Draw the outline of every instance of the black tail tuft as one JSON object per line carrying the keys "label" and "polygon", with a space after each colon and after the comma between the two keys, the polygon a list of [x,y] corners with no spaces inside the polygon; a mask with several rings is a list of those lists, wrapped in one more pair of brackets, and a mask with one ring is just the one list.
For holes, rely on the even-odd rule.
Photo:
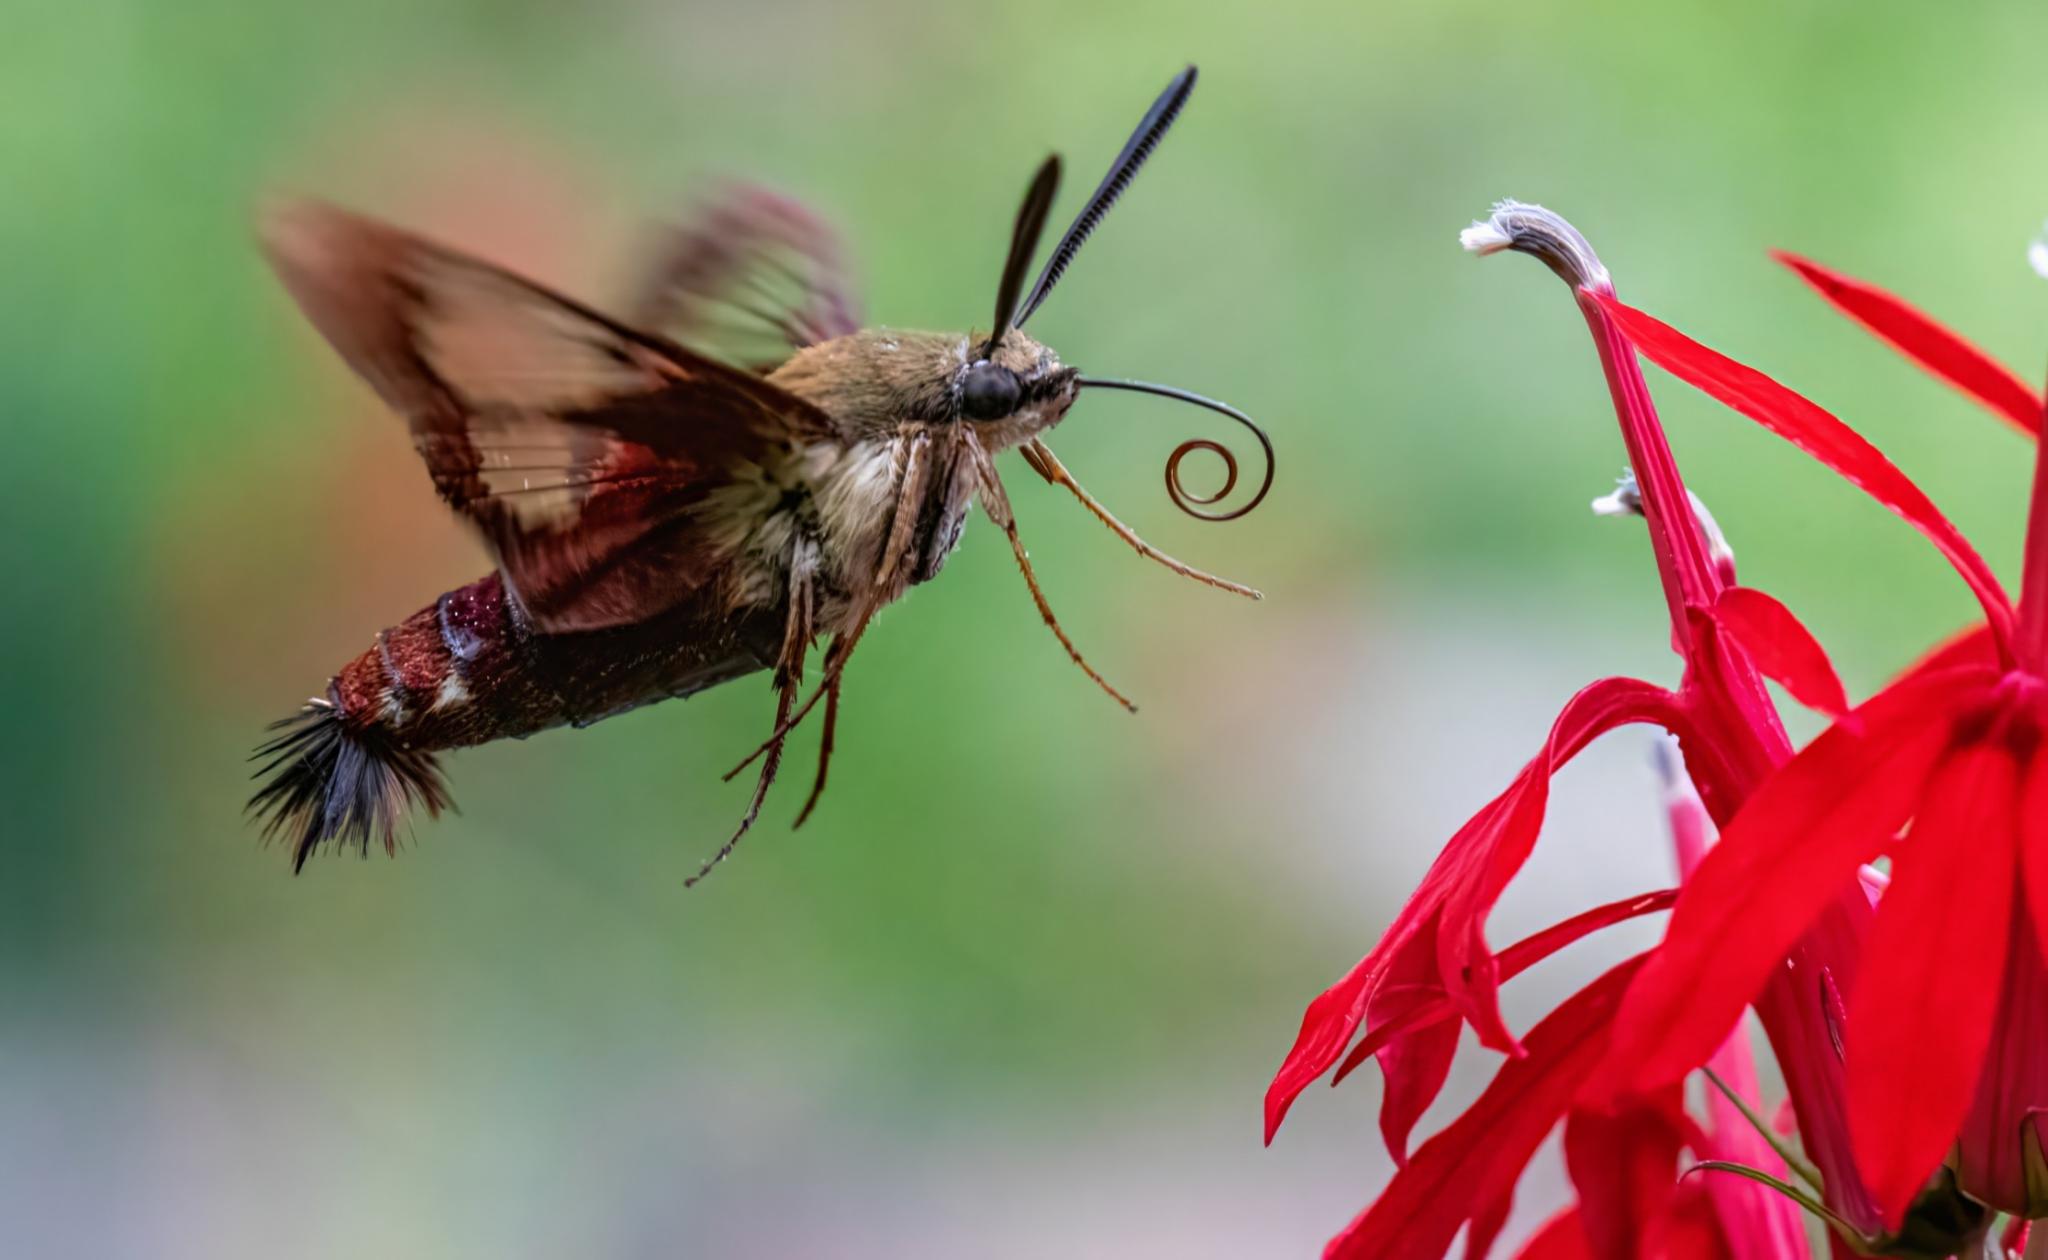
{"label": "black tail tuft", "polygon": [[259,747],[251,759],[265,761],[254,777],[265,781],[249,802],[248,810],[263,820],[265,842],[282,835],[291,839],[295,874],[323,843],[354,844],[367,856],[373,835],[389,853],[395,853],[397,825],[407,805],[421,805],[433,816],[453,806],[432,754],[401,746],[374,728],[363,728],[344,721],[339,708],[327,700],[313,700],[297,714],[273,724],[270,730],[282,732]]}

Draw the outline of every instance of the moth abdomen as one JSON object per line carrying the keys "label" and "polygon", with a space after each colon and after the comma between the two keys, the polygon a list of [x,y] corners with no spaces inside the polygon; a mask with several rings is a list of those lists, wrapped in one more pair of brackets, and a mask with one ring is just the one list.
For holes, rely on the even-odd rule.
{"label": "moth abdomen", "polygon": [[582,726],[660,700],[685,696],[772,665],[779,610],[730,616],[695,598],[647,624],[550,636],[537,632],[499,573],[449,592],[378,635],[371,647],[343,666],[328,684],[325,695],[276,727],[284,732],[258,749],[263,785],[249,803],[270,833],[290,836],[296,868],[328,842],[367,849],[373,839],[394,850],[398,825],[408,804],[425,806],[432,815],[450,806],[433,754],[572,724]]}

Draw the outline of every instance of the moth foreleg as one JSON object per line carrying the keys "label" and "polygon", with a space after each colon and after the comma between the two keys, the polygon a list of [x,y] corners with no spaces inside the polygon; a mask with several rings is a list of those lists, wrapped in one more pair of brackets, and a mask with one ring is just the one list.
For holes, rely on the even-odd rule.
{"label": "moth foreleg", "polygon": [[916,544],[916,525],[922,509],[931,461],[931,438],[928,431],[921,429],[899,441],[903,470],[898,482],[890,525],[877,561],[870,604],[876,608],[887,602],[898,570],[911,560],[910,553]]}
{"label": "moth foreleg", "polygon": [[1256,600],[1263,599],[1262,593],[1251,587],[1215,576],[1186,564],[1148,543],[1121,521],[1082,487],[1048,447],[1040,439],[1034,438],[1019,449],[1027,462],[1050,483],[1065,487],[1094,515],[1142,556],[1152,559],[1177,574],[1211,586]]}
{"label": "moth foreleg", "polygon": [[1075,664],[1107,694],[1133,714],[1138,707],[1113,686],[1087,662],[1059,623],[1038,583],[1017,529],[1013,512],[992,461],[978,444],[973,447],[973,457],[980,472],[981,500],[984,511],[1009,540],[1014,555],[1040,614]]}

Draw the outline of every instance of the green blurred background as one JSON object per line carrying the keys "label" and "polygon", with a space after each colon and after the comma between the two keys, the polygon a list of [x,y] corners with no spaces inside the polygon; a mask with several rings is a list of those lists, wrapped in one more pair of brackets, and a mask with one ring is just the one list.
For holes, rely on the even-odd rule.
{"label": "green blurred background", "polygon": [[[1766,246],[1797,248],[1905,291],[2032,375],[2043,361],[2043,290],[2021,259],[2048,206],[2040,68],[2048,16],[2037,3],[1353,4],[491,3],[291,5],[26,0],[0,46],[0,413],[7,434],[0,598],[0,1255],[89,1257],[1309,1255],[1381,1180],[1371,1079],[1307,1097],[1274,1149],[1258,1146],[1257,1101],[1309,997],[1364,951],[1444,836],[1511,776],[1568,692],[1601,672],[1672,673],[1642,530],[1586,513],[1622,460],[1592,354],[1563,290],[1528,261],[1464,258],[1455,231],[1500,195],[1543,201],[1575,217],[1635,301],[1810,391],[1888,448],[2011,573],[2029,456],[2021,441],[1871,346],[1765,261]],[[1070,158],[1067,214],[1160,84],[1189,59],[1204,75],[1181,126],[1032,328],[1076,364],[1212,392],[1264,418],[1282,454],[1270,504],[1232,527],[1187,522],[1164,501],[1158,463],[1201,414],[1124,396],[1084,400],[1055,443],[1090,488],[1164,547],[1266,589],[1250,606],[1145,566],[1057,493],[1012,469],[1021,524],[1068,629],[1143,709],[1123,716],[1061,658],[989,528],[871,634],[850,677],[834,785],[815,821],[790,834],[812,738],[741,856],[698,891],[680,885],[744,805],[717,775],[765,732],[771,697],[755,680],[602,725],[449,758],[462,816],[421,828],[400,860],[321,859],[296,881],[242,820],[249,746],[378,629],[488,567],[481,548],[436,504],[401,428],[304,327],[251,246],[250,207],[269,190],[313,191],[451,238],[595,300],[626,289],[636,230],[714,175],[754,175],[806,199],[843,225],[877,322],[947,328],[985,320],[1016,194],[1048,148]],[[1817,629],[1859,695],[1970,613],[1964,593],[1924,544],[1784,447],[1658,377],[1675,443],[1744,566]],[[1566,775],[1536,863],[1495,919],[1497,941],[1589,903],[1668,882],[1645,737],[1619,736]],[[1638,936],[1616,935],[1536,972],[1508,995],[1524,1022]],[[1562,1193],[1549,1169],[1524,1182],[1519,1231]]]}

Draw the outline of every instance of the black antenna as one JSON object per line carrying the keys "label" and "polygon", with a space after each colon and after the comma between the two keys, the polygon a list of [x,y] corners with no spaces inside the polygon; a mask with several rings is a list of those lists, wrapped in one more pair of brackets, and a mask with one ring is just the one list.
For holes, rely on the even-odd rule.
{"label": "black antenna", "polygon": [[992,333],[980,357],[985,357],[1012,327],[1022,322],[1014,319],[1025,271],[1036,252],[1060,181],[1061,160],[1053,154],[1040,167],[1033,179],[1018,212],[1010,248],[1000,281]]}
{"label": "black antenna", "polygon": [[1054,288],[1077,253],[1133,179],[1173,123],[1192,90],[1197,74],[1196,67],[1190,65],[1168,85],[1146,114],[1103,179],[1050,256],[1015,322],[1020,328]]}
{"label": "black antenna", "polygon": [[[1219,443],[1206,439],[1193,439],[1179,444],[1167,461],[1165,475],[1168,492],[1175,505],[1191,516],[1208,521],[1230,521],[1246,515],[1261,503],[1272,486],[1275,468],[1274,449],[1265,431],[1245,413],[1222,402],[1173,387],[1139,381],[1081,376],[1076,381],[1083,388],[1102,388],[1145,393],[1193,404],[1230,417],[1254,434],[1264,453],[1265,468],[1259,487],[1247,503],[1228,512],[1208,513],[1197,509],[1224,500],[1238,484],[1239,465],[1234,453]],[[1180,465],[1185,456],[1198,449],[1213,452],[1225,462],[1225,481],[1221,488],[1206,496],[1190,493],[1180,482]]]}

